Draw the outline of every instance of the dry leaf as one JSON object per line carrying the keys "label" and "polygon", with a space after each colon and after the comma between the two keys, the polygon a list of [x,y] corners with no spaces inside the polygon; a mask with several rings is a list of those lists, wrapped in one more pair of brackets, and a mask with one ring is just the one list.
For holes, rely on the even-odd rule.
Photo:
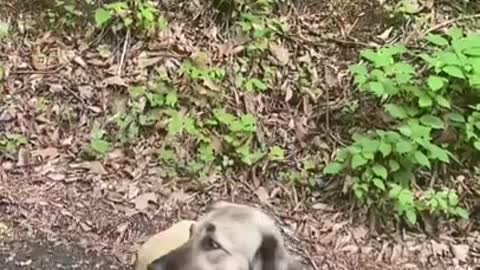
{"label": "dry leaf", "polygon": [[151,202],[157,203],[157,196],[155,193],[151,192],[148,193],[143,193],[145,194],[140,195],[133,200],[134,205],[135,203],[135,208],[140,211],[142,211],[146,209],[148,206],[150,201]]}
{"label": "dry leaf", "polygon": [[393,29],[393,27],[389,27],[391,28],[386,29],[383,33],[377,36],[379,38],[382,40],[384,40],[384,41],[388,39]]}
{"label": "dry leaf", "polygon": [[50,179],[56,181],[61,181],[65,179],[65,175],[61,173],[50,173],[46,176]]}
{"label": "dry leaf", "polygon": [[91,172],[96,174],[100,174],[102,175],[107,173],[107,172],[103,166],[99,161],[94,161],[90,162],[84,162],[73,164],[68,165],[72,168],[88,169]]}
{"label": "dry leaf", "polygon": [[56,157],[59,153],[58,154],[58,149],[53,147],[48,147],[48,148],[36,150],[32,151],[32,156],[39,156],[43,159],[47,159]]}
{"label": "dry leaf", "polygon": [[124,79],[118,76],[113,76],[111,77],[107,78],[101,82],[105,86],[112,85],[128,87]]}
{"label": "dry leaf", "polygon": [[270,197],[267,191],[264,187],[259,187],[255,192],[255,193],[258,197],[262,203],[267,204],[269,204]]}
{"label": "dry leaf", "polygon": [[276,58],[280,65],[284,66],[284,65],[288,64],[289,58],[290,56],[288,50],[281,45],[278,45],[272,42],[270,42],[269,45],[269,49],[273,56]]}
{"label": "dry leaf", "polygon": [[459,261],[466,262],[469,252],[469,246],[464,244],[459,244],[461,245],[451,245],[452,252],[453,254]]}

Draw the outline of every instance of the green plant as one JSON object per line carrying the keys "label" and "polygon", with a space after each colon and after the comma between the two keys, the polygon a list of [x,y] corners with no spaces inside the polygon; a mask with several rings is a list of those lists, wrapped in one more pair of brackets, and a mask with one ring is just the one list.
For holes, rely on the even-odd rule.
{"label": "green plant", "polygon": [[157,123],[158,121],[165,112],[163,109],[175,107],[178,99],[176,91],[171,88],[167,81],[159,79],[152,87],[139,86],[133,86],[128,88],[129,98],[126,106],[118,106],[114,114],[109,121],[114,122],[119,130],[120,140],[124,141],[137,138],[140,133],[140,129],[144,127],[150,127]]}
{"label": "green plant", "polygon": [[87,150],[87,154],[88,154],[94,157],[100,156],[101,157],[108,153],[111,149],[111,143],[105,139],[106,131],[97,127],[94,127],[90,135],[90,142],[86,150]]}
{"label": "green plant", "polygon": [[157,9],[149,1],[135,0],[128,1],[121,1],[105,4],[101,7],[96,9],[94,15],[96,26],[99,28],[103,28],[110,23],[112,24],[112,30],[115,32],[125,29],[133,29],[137,30],[141,33],[145,33],[150,34],[157,30],[163,30],[166,28],[167,24],[166,20],[159,14]]}
{"label": "green plant", "polygon": [[0,137],[0,153],[5,152],[9,154],[13,154],[17,151],[20,146],[27,145],[28,141],[26,137],[21,134],[8,133],[1,136]]}
{"label": "green plant", "polygon": [[[384,130],[369,131],[365,134],[356,134],[352,137],[353,143],[338,152],[335,161],[328,164],[324,169],[324,174],[335,175],[344,172],[351,175],[353,181],[351,188],[357,200],[362,204],[388,213],[392,208],[398,216],[406,218],[410,223],[415,224],[418,212],[427,211],[435,215],[442,215],[468,217],[468,211],[461,207],[455,188],[446,188],[452,184],[442,182],[437,184],[442,191],[426,188],[426,181],[417,179],[416,174],[419,170],[430,171],[438,164],[449,164],[461,150],[472,144],[478,149],[479,121],[479,106],[475,103],[480,83],[480,36],[472,34],[466,36],[461,29],[454,27],[449,30],[447,37],[434,34],[427,35],[428,49],[422,52],[414,52],[401,45],[376,49],[361,50],[361,57],[368,62],[351,66],[351,71],[360,90],[378,98],[386,114],[393,119]],[[435,139],[448,129],[459,135],[460,140],[450,143],[440,142]]]}
{"label": "green plant", "polygon": [[201,66],[203,65],[197,65],[189,60],[185,60],[182,64],[180,68],[180,73],[186,75],[192,80],[203,80],[222,81],[225,77],[225,71],[223,68],[213,67],[212,68]]}
{"label": "green plant", "polygon": [[225,109],[217,109],[219,108],[213,110],[213,114],[214,118],[210,121],[210,125],[216,125],[222,127],[226,127],[227,131],[223,136],[224,141],[234,148],[237,155],[242,162],[248,165],[251,165],[257,162],[266,155],[264,152],[259,150],[254,150],[252,153],[251,145],[256,129],[256,120],[251,114],[244,114],[238,117],[225,111]]}

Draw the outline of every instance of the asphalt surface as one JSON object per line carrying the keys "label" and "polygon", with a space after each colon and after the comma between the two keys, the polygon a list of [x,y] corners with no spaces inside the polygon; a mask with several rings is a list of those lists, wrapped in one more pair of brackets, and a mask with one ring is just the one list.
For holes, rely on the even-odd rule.
{"label": "asphalt surface", "polygon": [[4,241],[0,240],[0,269],[5,270],[58,270],[73,269],[77,270],[112,269],[129,269],[129,267],[122,267],[117,263],[108,255],[96,254],[88,253],[80,247],[68,247],[64,245],[59,245],[48,241],[28,240],[24,240]]}

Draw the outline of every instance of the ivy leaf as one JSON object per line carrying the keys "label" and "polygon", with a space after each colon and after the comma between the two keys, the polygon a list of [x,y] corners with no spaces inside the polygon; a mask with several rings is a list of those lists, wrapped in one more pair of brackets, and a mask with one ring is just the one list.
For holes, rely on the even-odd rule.
{"label": "ivy leaf", "polygon": [[364,165],[367,164],[368,160],[364,158],[361,154],[357,154],[352,157],[351,165],[352,169],[355,169]]}
{"label": "ivy leaf", "polygon": [[463,123],[465,122],[465,120],[463,116],[461,114],[457,113],[448,113],[447,116],[452,122]]}
{"label": "ivy leaf", "polygon": [[443,68],[442,70],[449,75],[453,77],[455,77],[461,79],[465,79],[465,77],[462,70],[458,67],[456,66],[449,65],[444,67]]}
{"label": "ivy leaf", "polygon": [[461,38],[462,36],[463,38],[463,30],[461,28],[454,26],[455,27],[451,27],[447,32],[447,34],[453,39],[451,40],[456,40]]}
{"label": "ivy leaf", "polygon": [[439,35],[430,33],[424,38],[428,41],[434,44],[434,45],[441,46],[446,46],[449,44],[448,40]]}
{"label": "ivy leaf", "polygon": [[337,175],[343,168],[343,164],[336,162],[331,162],[324,168],[323,173],[327,175]]}
{"label": "ivy leaf", "polygon": [[444,82],[443,78],[439,76],[432,75],[427,79],[427,83],[431,90],[435,92],[442,88],[444,86]]}
{"label": "ivy leaf", "polygon": [[442,120],[439,118],[435,116],[431,115],[425,115],[420,118],[420,122],[423,124],[432,128],[438,129],[442,129],[444,128],[444,124]]}
{"label": "ivy leaf", "polygon": [[429,168],[431,167],[430,161],[429,160],[427,156],[420,151],[416,151],[414,154],[414,156],[416,160],[420,165],[425,166]]}
{"label": "ivy leaf", "polygon": [[173,107],[177,102],[177,96],[176,92],[172,91],[171,91],[167,93],[165,100],[165,104],[166,104]]}
{"label": "ivy leaf", "polygon": [[382,178],[382,179],[386,179],[388,175],[387,169],[383,166],[379,164],[374,164],[376,165],[372,166],[372,170],[374,173],[376,175]]}

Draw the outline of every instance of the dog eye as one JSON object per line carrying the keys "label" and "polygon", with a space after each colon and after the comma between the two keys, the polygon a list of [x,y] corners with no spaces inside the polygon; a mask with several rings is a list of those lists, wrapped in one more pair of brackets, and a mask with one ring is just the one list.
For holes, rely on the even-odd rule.
{"label": "dog eye", "polygon": [[205,242],[204,247],[208,250],[213,250],[220,249],[221,247],[216,241],[211,238],[206,238],[204,244]]}

